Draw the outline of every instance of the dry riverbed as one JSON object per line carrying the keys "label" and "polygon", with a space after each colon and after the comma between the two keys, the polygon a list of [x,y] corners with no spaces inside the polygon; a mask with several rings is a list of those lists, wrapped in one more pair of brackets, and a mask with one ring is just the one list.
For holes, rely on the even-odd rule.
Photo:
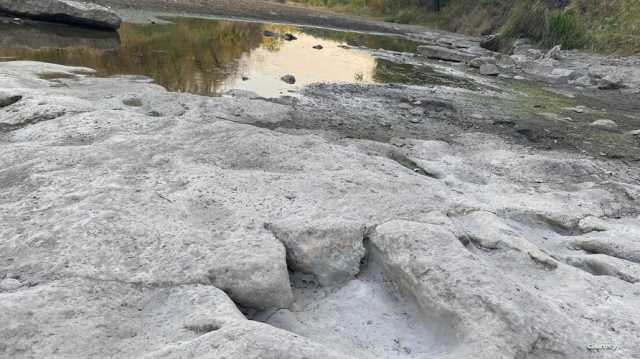
{"label": "dry riverbed", "polygon": [[[339,49],[375,58],[376,80],[308,84],[282,96],[261,96],[245,89],[225,91],[213,97],[167,90],[146,76],[103,74],[92,69],[31,61],[0,61],[0,315],[0,358],[310,358],[637,358],[640,327],[640,185],[637,84],[629,75],[621,89],[599,90],[604,65],[635,73],[633,58],[610,65],[580,53],[565,53],[553,62],[532,52],[513,66],[496,57],[500,76],[486,76],[466,64],[427,58],[416,53],[367,48],[366,43],[343,43]],[[424,30],[406,35],[441,48],[481,56],[487,55],[474,40]],[[290,29],[296,35],[328,41],[338,35]],[[545,66],[575,71],[561,78],[546,77]],[[8,55],[34,60],[32,52]],[[591,81],[574,82],[585,72]]]}

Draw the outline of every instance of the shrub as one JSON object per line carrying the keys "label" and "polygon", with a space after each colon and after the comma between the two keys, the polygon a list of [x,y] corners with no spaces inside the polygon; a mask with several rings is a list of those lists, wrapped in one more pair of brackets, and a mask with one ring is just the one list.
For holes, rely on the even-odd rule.
{"label": "shrub", "polygon": [[559,44],[568,49],[584,47],[588,42],[586,28],[580,18],[572,12],[567,10],[556,10],[551,13],[548,18],[548,25],[545,36],[543,39],[543,43],[548,46]]}

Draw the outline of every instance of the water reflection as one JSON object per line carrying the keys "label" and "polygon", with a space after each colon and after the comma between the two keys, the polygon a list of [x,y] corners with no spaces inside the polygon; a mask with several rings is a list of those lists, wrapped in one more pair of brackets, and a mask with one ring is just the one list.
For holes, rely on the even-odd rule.
{"label": "water reflection", "polygon": [[[311,82],[384,82],[385,78],[379,75],[380,62],[365,51],[343,48],[343,43],[347,44],[400,51],[414,51],[416,44],[402,39],[325,30],[301,29],[285,26],[185,18],[176,18],[169,24],[144,25],[124,24],[116,37],[109,38],[106,33],[54,25],[4,25],[0,31],[0,58],[8,57],[95,68],[102,75],[129,74],[148,76],[172,91],[182,91],[206,95],[216,95],[231,89],[242,89],[252,91],[264,96],[277,96],[287,94]],[[281,33],[292,32],[299,38],[295,41],[286,41],[280,38],[262,36],[265,30]],[[298,81],[295,85],[284,84],[279,78],[286,74],[294,74]],[[324,47],[321,51],[312,48],[319,44]]]}
{"label": "water reflection", "polygon": [[81,47],[101,49],[116,49],[120,44],[120,39],[118,34],[113,32],[85,29],[79,37],[77,29],[68,26],[56,24],[46,24],[38,22],[30,22],[25,25],[19,25],[11,23],[0,22],[0,48],[11,49],[23,49],[60,48]]}
{"label": "water reflection", "polygon": [[432,68],[427,66],[416,66],[408,64],[397,63],[382,59],[377,59],[376,64],[376,68],[374,72],[374,81],[382,83],[399,83],[413,85],[423,85],[427,84],[431,85],[444,86],[474,90],[479,89],[479,85],[469,78],[449,76],[436,71]]}

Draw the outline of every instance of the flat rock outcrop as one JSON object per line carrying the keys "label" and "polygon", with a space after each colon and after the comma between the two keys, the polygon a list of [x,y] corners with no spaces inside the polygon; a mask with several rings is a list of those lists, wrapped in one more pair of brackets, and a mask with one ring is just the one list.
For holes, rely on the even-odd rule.
{"label": "flat rock outcrop", "polygon": [[[8,96],[21,96],[20,100],[0,109],[0,348],[0,357],[129,358],[366,358],[392,354],[399,358],[516,358],[632,358],[640,355],[636,342],[640,326],[638,278],[639,168],[628,164],[560,149],[542,150],[520,139],[461,127],[473,114],[486,110],[467,100],[482,95],[433,87],[433,91],[408,86],[312,85],[297,99],[266,99],[244,95],[209,98],[168,91],[138,76],[94,77],[89,69],[30,62],[0,62],[0,79]],[[381,268],[371,280],[362,270],[375,263]],[[370,296],[366,310],[345,311]],[[419,124],[408,121],[418,113],[423,117]]]}
{"label": "flat rock outcrop", "polygon": [[75,1],[71,0],[0,0],[0,13],[4,13],[12,15],[48,21],[59,22],[90,27],[113,30],[117,30],[121,24],[121,18],[111,10],[105,7],[88,2]]}

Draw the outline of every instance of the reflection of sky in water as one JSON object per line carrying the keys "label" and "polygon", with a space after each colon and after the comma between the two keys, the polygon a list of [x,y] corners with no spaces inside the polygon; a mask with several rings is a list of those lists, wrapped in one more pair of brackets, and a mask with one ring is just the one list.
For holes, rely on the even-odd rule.
{"label": "reflection of sky in water", "polygon": [[[316,82],[372,82],[375,65],[375,60],[364,51],[347,49],[340,47],[340,43],[330,40],[325,40],[301,33],[295,32],[298,40],[289,42],[285,41],[278,45],[278,50],[274,51],[262,46],[248,53],[243,54],[238,61],[238,68],[236,72],[221,83],[220,90],[237,89],[252,91],[262,96],[270,97],[289,94],[289,90],[296,90],[308,84]],[[295,76],[297,81],[295,85],[289,85],[281,81],[280,77],[286,74],[291,74]],[[317,44],[324,46],[322,50],[312,49]],[[242,76],[249,77],[246,81],[242,81]]]}
{"label": "reflection of sky in water", "polygon": [[[103,76],[127,74],[148,76],[170,90],[215,95],[231,89],[248,90],[267,97],[288,95],[306,85],[315,82],[375,82],[387,77],[377,75],[380,63],[365,51],[340,47],[345,43],[394,50],[412,51],[416,44],[397,38],[315,29],[302,30],[289,26],[183,18],[174,18],[171,25],[144,25],[124,24],[118,35],[51,24],[21,25],[0,24],[0,58],[8,58],[50,62],[73,66],[84,66],[96,69]],[[299,39],[291,42],[263,36],[264,29],[280,33],[293,32]],[[285,84],[280,78],[287,74],[293,74],[298,82],[294,85]],[[323,45],[323,50],[312,49],[316,45]]]}

